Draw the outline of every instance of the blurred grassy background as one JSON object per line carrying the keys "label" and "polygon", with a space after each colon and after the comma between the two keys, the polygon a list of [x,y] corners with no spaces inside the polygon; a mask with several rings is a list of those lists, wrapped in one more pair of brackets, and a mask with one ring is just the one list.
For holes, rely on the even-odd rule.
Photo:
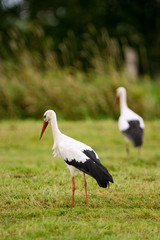
{"label": "blurred grassy background", "polygon": [[[109,37],[108,33],[104,29],[95,41],[91,33],[86,36],[82,52],[91,64],[93,68],[89,68],[84,71],[81,67],[80,59],[76,59],[76,46],[74,49],[74,36],[71,32],[66,40],[61,46],[61,54],[66,67],[61,68],[58,62],[56,53],[51,50],[51,44],[48,38],[44,38],[42,29],[36,29],[37,33],[43,49],[43,54],[36,51],[28,51],[27,42],[25,39],[18,39],[18,33],[13,31],[12,34],[13,36],[10,44],[13,48],[15,59],[13,58],[0,62],[0,119],[9,118],[38,118],[42,117],[44,111],[48,109],[54,109],[60,118],[67,119],[75,119],[73,120],[92,118],[96,119],[109,118],[113,117],[112,107],[115,98],[116,88],[122,85],[127,88],[128,94],[128,105],[139,114],[146,119],[155,119],[160,117],[160,83],[159,79],[154,81],[148,76],[143,76],[133,80],[125,71],[122,64],[121,67],[120,47],[117,41]],[[71,61],[77,60],[76,67],[71,66]],[[113,115],[118,118],[119,107]]]}
{"label": "blurred grassy background", "polygon": [[[131,2],[115,0],[116,1],[99,1],[95,0],[89,1],[63,1],[55,0],[54,2],[49,0],[39,2],[27,0],[0,0],[0,119],[9,118],[40,118],[46,109],[52,108],[57,112],[59,117],[65,119],[75,119],[73,120],[92,118],[97,119],[118,117],[119,110],[118,107],[113,117],[112,108],[116,88],[122,85],[127,88],[129,106],[146,119],[155,119],[160,117],[160,81],[159,60],[160,52],[159,48],[160,24],[160,4],[158,0],[146,1],[137,1]],[[135,57],[132,61],[132,65],[135,66],[135,78],[127,72],[128,63],[126,49],[131,50]]]}

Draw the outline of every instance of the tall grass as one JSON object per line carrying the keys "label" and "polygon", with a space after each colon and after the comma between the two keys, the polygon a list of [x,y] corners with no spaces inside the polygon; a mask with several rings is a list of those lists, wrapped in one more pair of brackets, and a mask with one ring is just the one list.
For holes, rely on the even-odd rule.
{"label": "tall grass", "polygon": [[[100,33],[98,38],[94,28],[91,25],[89,34],[84,35],[84,41],[83,48],[80,55],[77,54],[78,50],[74,40],[75,36],[71,31],[66,39],[60,45],[60,54],[65,67],[60,67],[58,63],[58,56],[51,49],[52,43],[51,39],[47,39],[41,29],[36,29],[37,35],[37,40],[34,39],[31,48],[31,42],[27,39],[18,40],[17,34],[12,33],[12,41],[10,44],[16,56],[14,61],[10,59],[0,63],[0,119],[7,118],[21,118],[32,117],[37,118],[41,117],[43,113],[46,109],[53,108],[61,118],[70,119],[102,118],[113,117],[112,106],[115,96],[115,91],[118,86],[122,85],[126,87],[128,91],[128,103],[133,109],[144,117],[148,119],[156,118],[160,117],[160,83],[151,81],[148,77],[140,78],[134,81],[130,80],[123,70],[120,49],[118,42],[108,36],[107,31],[103,30]],[[76,58],[76,55],[87,59],[91,67],[84,72],[81,67],[82,63],[79,57]],[[43,44],[39,44],[39,48],[41,45],[42,51],[38,52],[38,47],[33,51],[33,47],[39,39]],[[114,115],[118,116],[118,108]],[[29,45],[32,51],[29,51],[27,44]],[[71,65],[75,60],[75,66]]]}

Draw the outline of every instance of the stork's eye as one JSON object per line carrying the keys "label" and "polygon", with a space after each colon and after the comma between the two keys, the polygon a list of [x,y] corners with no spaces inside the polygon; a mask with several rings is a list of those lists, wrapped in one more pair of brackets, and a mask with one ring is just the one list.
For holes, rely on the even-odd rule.
{"label": "stork's eye", "polygon": [[44,115],[44,120],[46,120],[46,115]]}

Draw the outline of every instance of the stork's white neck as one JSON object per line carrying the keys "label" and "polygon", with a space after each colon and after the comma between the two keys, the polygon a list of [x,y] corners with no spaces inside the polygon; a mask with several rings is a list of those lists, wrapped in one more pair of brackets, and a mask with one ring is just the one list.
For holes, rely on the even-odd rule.
{"label": "stork's white neck", "polygon": [[55,142],[56,142],[61,134],[60,129],[59,131],[57,120],[56,115],[52,115],[52,116],[50,120],[51,125],[52,129],[53,137]]}
{"label": "stork's white neck", "polygon": [[124,113],[127,108],[128,108],[127,103],[127,99],[126,92],[123,92],[123,95],[121,92],[120,99],[120,110],[121,114]]}

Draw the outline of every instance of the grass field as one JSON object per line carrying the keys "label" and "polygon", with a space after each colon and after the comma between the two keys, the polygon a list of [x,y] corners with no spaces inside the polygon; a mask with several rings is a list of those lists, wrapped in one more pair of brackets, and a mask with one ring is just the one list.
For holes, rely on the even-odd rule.
{"label": "grass field", "polygon": [[0,239],[75,239],[86,239],[90,240],[109,239],[153,239],[151,240],[160,239],[160,121],[146,122],[144,145],[140,159],[137,158],[137,150],[131,146],[131,159],[127,161],[125,150],[125,145],[123,137],[118,130],[117,122],[112,120],[100,121],[59,122],[59,126],[62,132],[79,140],[84,142],[92,147],[98,154],[102,163],[108,168],[114,179],[114,184],[111,184],[109,189],[104,189],[99,187],[94,179],[87,175],[89,206],[86,208],[85,201],[83,175],[77,173],[75,177],[76,188],[75,197],[75,208],[71,208],[72,183],[70,174],[63,160],[58,158],[52,159],[52,149],[53,141],[50,125],[47,129],[41,141],[39,141],[39,138],[43,121],[38,121],[28,120],[26,121],[3,121],[0,125],[0,204]]}

